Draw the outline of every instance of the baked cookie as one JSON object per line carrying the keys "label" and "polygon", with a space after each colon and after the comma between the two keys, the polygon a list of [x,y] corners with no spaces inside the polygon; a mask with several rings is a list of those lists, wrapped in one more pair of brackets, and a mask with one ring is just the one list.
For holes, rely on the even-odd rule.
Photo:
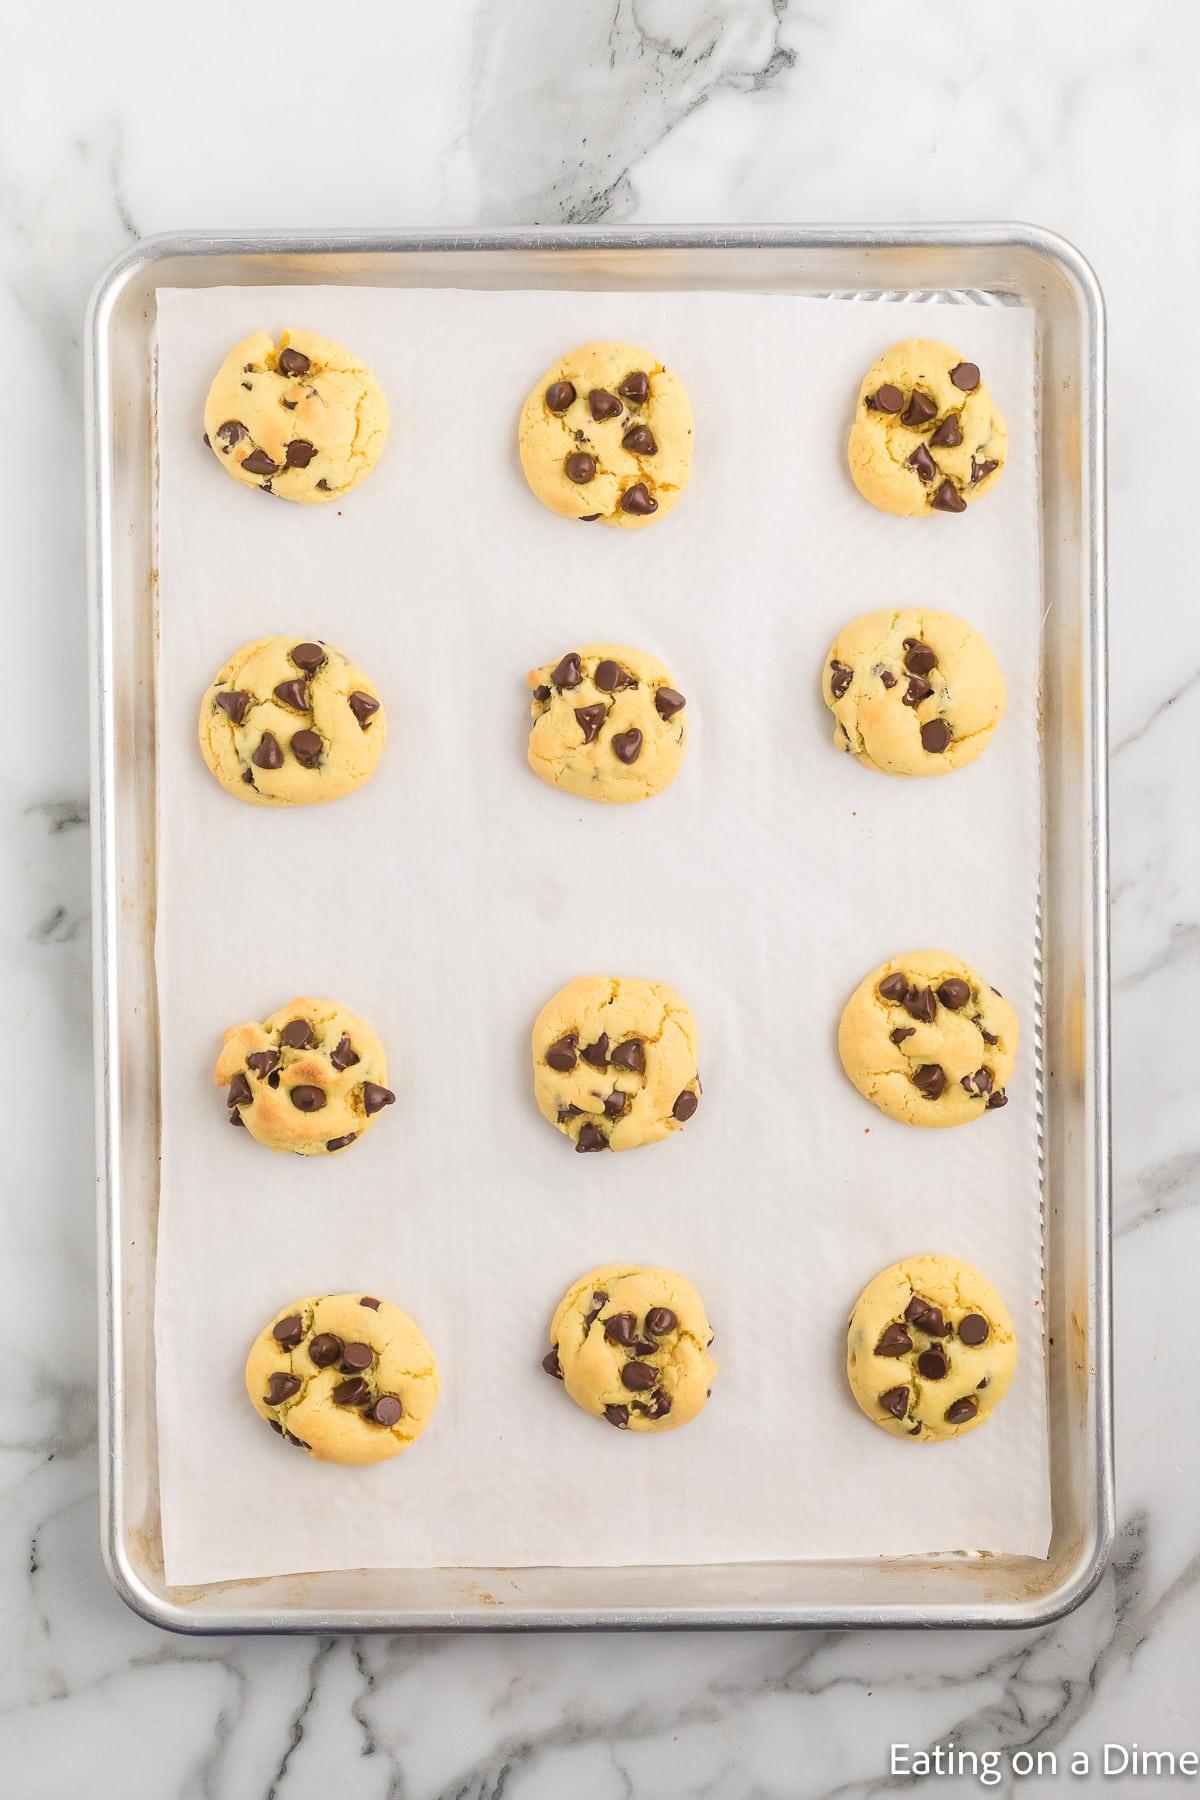
{"label": "baked cookie", "polygon": [[934,512],[959,513],[998,482],[1006,459],[1007,429],[976,366],[949,346],[933,340],[909,339],[894,344],[869,370],[861,386],[848,448],[851,476],[862,495],[882,510],[900,517]]}
{"label": "baked cookie", "polygon": [[537,383],[524,404],[519,423],[519,447],[522,466],[532,491],[549,509],[565,517],[633,529],[643,527],[673,509],[689,478],[693,430],[691,406],[681,381],[646,350],[611,342],[596,342],[565,354]]}
{"label": "baked cookie", "polygon": [[261,1025],[253,1022],[227,1030],[214,1074],[215,1085],[226,1088],[230,1120],[272,1150],[310,1155],[336,1153],[350,1146],[369,1129],[378,1113],[397,1098],[387,1086],[386,1056],[378,1037],[364,1021],[332,1001],[300,997],[287,1003]]}
{"label": "baked cookie", "polygon": [[249,1352],[245,1374],[247,1392],[255,1409],[287,1443],[304,1449],[316,1460],[346,1464],[368,1464],[386,1460],[409,1448],[427,1427],[439,1395],[439,1373],[432,1349],[413,1320],[391,1302],[358,1293],[309,1297],[291,1303],[258,1335]]}
{"label": "baked cookie", "polygon": [[558,662],[531,671],[526,680],[533,691],[528,756],[530,767],[546,782],[582,798],[611,803],[637,802],[661,792],[676,778],[686,753],[687,731],[684,696],[673,686],[669,670],[649,655],[626,645],[597,644],[566,653]]}
{"label": "baked cookie", "polygon": [[941,1441],[963,1435],[985,1422],[1008,1390],[1016,1364],[1016,1344],[1012,1320],[998,1294],[974,1268],[944,1254],[911,1258],[882,1272],[867,1286],[856,1303],[849,1323],[847,1374],[856,1401],[866,1416],[890,1434],[920,1442]]}
{"label": "baked cookie", "polygon": [[535,1095],[541,1114],[575,1142],[576,1152],[620,1151],[656,1142],[676,1130],[696,1113],[701,1089],[697,1073],[697,1028],[692,1014],[673,987],[638,979],[586,976],[571,981],[547,1002],[535,1022],[532,1039]]}
{"label": "baked cookie", "polygon": [[551,1350],[541,1363],[546,1372],[563,1381],[568,1394],[580,1407],[620,1429],[638,1432],[665,1432],[687,1423],[704,1409],[718,1366],[707,1353],[713,1337],[700,1296],[685,1278],[669,1270],[633,1265],[612,1265],[596,1269],[574,1283],[556,1309],[551,1326]]}
{"label": "baked cookie", "polygon": [[947,952],[926,950],[895,957],[872,972],[853,993],[842,1014],[837,1040],[846,1075],[866,1098],[892,1117],[921,1127],[951,1127],[1007,1105],[1006,1087],[1012,1075],[1019,1035],[1014,1007],[967,965]]}
{"label": "baked cookie", "polygon": [[983,638],[964,621],[948,613],[918,608],[866,613],[843,628],[827,656],[822,677],[824,698],[835,718],[834,743],[871,768],[901,776],[937,775],[969,764],[986,748],[1005,709],[1005,684],[999,667]]}
{"label": "baked cookie", "polygon": [[267,637],[243,645],[224,665],[204,695],[199,716],[199,741],[206,764],[225,790],[239,799],[266,806],[304,805],[339,798],[367,782],[379,761],[386,733],[386,719],[376,688],[362,671],[332,645],[289,637]]}
{"label": "baked cookie", "polygon": [[371,471],[382,453],[389,425],[388,405],[376,379],[353,354],[325,338],[306,331],[284,331],[276,343],[266,331],[250,335],[231,351],[212,382],[204,409],[204,436],[220,463],[236,481],[303,503],[321,503],[342,497]]}

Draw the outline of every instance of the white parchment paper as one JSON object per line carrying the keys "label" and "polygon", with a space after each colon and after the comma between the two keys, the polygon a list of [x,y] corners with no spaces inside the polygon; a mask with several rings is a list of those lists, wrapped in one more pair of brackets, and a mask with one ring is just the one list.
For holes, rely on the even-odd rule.
{"label": "white parchment paper", "polygon": [[[1041,611],[1031,315],[1017,309],[691,293],[612,294],[249,288],[159,293],[160,793],[158,960],[163,1066],[162,1173],[156,1308],[161,1497],[166,1574],[172,1584],[342,1567],[782,1560],[964,1549],[1043,1555],[1049,1532],[1033,1029],[1039,798],[1036,692]],[[686,381],[697,418],[693,482],[675,513],[636,535],[557,519],[527,492],[514,436],[523,395],[562,349],[595,337],[651,347]],[[389,1296],[416,1316],[439,1356],[444,1392],[431,1428],[410,1454],[366,1471],[316,1464],[269,1433],[245,1401],[242,1362],[254,1333],[292,1297],[352,1289]],[[388,750],[368,788],[332,805],[275,812],[237,804],[204,770],[194,730],[201,693],[231,650],[266,632],[330,639],[372,674],[389,708]],[[1022,1346],[1015,1385],[988,1426],[947,1447],[898,1444],[859,1415],[844,1380],[845,1319],[862,1285],[894,1259],[942,1249],[980,1266],[1012,1308]],[[236,487],[201,443],[205,389],[230,345],[252,330],[302,325],[352,345],[380,377],[393,409],[390,443],[377,471],[343,502],[309,510]],[[859,611],[914,602],[957,611],[984,630],[1008,678],[1009,715],[979,762],[941,780],[890,780],[835,752],[817,675],[838,626]],[[583,971],[645,975],[675,984],[699,1018],[704,1103],[687,1131],[640,1153],[579,1157],[533,1106],[527,1036],[543,1000]],[[893,952],[934,946],[961,953],[1015,1001],[1025,1034],[1007,1109],[958,1130],[928,1133],[887,1120],[848,1085],[835,1054],[840,1007],[862,976]],[[622,1258],[680,1268],[705,1296],[722,1370],[702,1419],[667,1437],[629,1437],[586,1417],[539,1368],[553,1305],[574,1276]],[[997,491],[963,516],[898,521],[871,509],[852,488],[843,452],[862,370],[894,338],[941,336],[981,365],[1010,423],[1010,465]],[[223,1030],[305,993],[338,997],[383,1036],[398,1101],[350,1154],[332,1161],[275,1156],[231,1128],[211,1074]],[[623,809],[579,802],[540,783],[524,764],[528,667],[602,638],[641,646],[664,660],[689,700],[690,752],[678,783],[660,799]]]}

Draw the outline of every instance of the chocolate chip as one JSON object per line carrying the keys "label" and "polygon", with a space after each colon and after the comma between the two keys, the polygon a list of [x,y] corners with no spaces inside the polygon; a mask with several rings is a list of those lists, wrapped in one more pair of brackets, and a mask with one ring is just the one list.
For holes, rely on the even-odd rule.
{"label": "chocolate chip", "polygon": [[587,1153],[600,1151],[607,1148],[607,1141],[599,1130],[593,1125],[589,1123],[582,1128],[576,1141],[576,1153]]}
{"label": "chocolate chip", "polygon": [[907,997],[909,990],[909,984],[907,978],[904,974],[897,972],[885,977],[878,985],[878,994],[890,1002],[903,1002]]}
{"label": "chocolate chip", "polygon": [[678,1325],[678,1315],[670,1308],[664,1306],[650,1309],[646,1314],[645,1325],[646,1332],[655,1337],[660,1337],[674,1331]]}
{"label": "chocolate chip", "polygon": [[644,425],[634,425],[622,437],[622,447],[635,455],[650,456],[657,453],[658,447],[650,429]]}
{"label": "chocolate chip", "polygon": [[240,421],[232,419],[224,422],[217,427],[216,435],[227,447],[231,447],[241,441],[249,435],[247,427]]}
{"label": "chocolate chip", "polygon": [[932,686],[921,676],[912,676],[909,681],[905,692],[902,698],[902,704],[912,707],[917,706],[932,693]]}
{"label": "chocolate chip", "polygon": [[288,347],[280,352],[277,361],[278,369],[285,374],[293,376],[300,376],[308,373],[311,367],[311,361],[307,356],[295,349]]}
{"label": "chocolate chip", "polygon": [[385,1107],[395,1102],[395,1093],[383,1086],[365,1082],[363,1089],[363,1098],[365,1113],[369,1117],[379,1112]]}
{"label": "chocolate chip", "polygon": [[631,1346],[638,1337],[636,1316],[631,1313],[617,1313],[609,1317],[604,1323],[604,1336],[608,1342],[627,1347]]}
{"label": "chocolate chip", "polygon": [[290,653],[291,658],[295,664],[309,674],[313,673],[325,663],[326,657],[324,649],[317,643],[306,642],[293,647]]}
{"label": "chocolate chip", "polygon": [[920,1023],[931,1023],[936,1016],[936,998],[929,987],[922,990],[911,988],[904,1002],[905,1011]]}
{"label": "chocolate chip", "polygon": [[227,1096],[227,1105],[231,1107],[251,1104],[253,1100],[253,1094],[248,1080],[245,1074],[239,1071],[233,1076]]}
{"label": "chocolate chip", "polygon": [[251,756],[252,763],[263,770],[275,770],[281,767],[283,762],[283,753],[273,733],[264,732],[258,747]]}
{"label": "chocolate chip", "polygon": [[875,1347],[874,1354],[881,1357],[894,1358],[907,1353],[912,1347],[912,1339],[902,1324],[894,1323],[887,1326],[881,1335]]}
{"label": "chocolate chip", "polygon": [[945,720],[936,718],[924,722],[920,727],[920,736],[923,748],[930,754],[943,754],[950,744],[953,736],[951,729]]}
{"label": "chocolate chip", "polygon": [[309,441],[301,439],[296,439],[287,444],[285,454],[287,467],[306,468],[317,453],[316,447]]}
{"label": "chocolate chip", "polygon": [[897,685],[897,677],[885,668],[879,671],[881,681],[885,688],[889,690]]}
{"label": "chocolate chip", "polygon": [[588,397],[589,409],[594,420],[601,421],[620,415],[624,410],[621,400],[613,393],[602,388],[597,388],[590,391]]}
{"label": "chocolate chip", "polygon": [[279,1089],[280,1081],[280,1072],[277,1070],[268,1075],[267,1079],[269,1087],[273,1090]]}
{"label": "chocolate chip", "polygon": [[981,1034],[985,1042],[990,1046],[996,1045],[999,1041],[998,1037],[990,1033],[980,1025]]}
{"label": "chocolate chip", "polygon": [[944,1378],[948,1372],[949,1364],[944,1352],[940,1347],[933,1347],[924,1351],[918,1356],[917,1363],[918,1372],[927,1380],[939,1380]]}
{"label": "chocolate chip", "polygon": [[963,361],[950,371],[950,380],[960,391],[967,392],[974,391],[980,384],[980,370],[974,363]]}
{"label": "chocolate chip", "polygon": [[1001,1108],[1008,1104],[1007,1096],[1003,1090],[997,1090],[988,1098],[986,1110],[993,1110]]}
{"label": "chocolate chip", "polygon": [[295,410],[298,404],[296,400],[290,400],[286,398],[281,398],[281,405],[288,410]]}
{"label": "chocolate chip", "polygon": [[645,1064],[644,1045],[641,1039],[631,1038],[618,1045],[611,1053],[609,1060],[614,1065],[639,1073],[645,1073]]}
{"label": "chocolate chip", "polygon": [[992,1073],[985,1066],[961,1079],[961,1085],[967,1093],[980,1096],[991,1093],[993,1082]]}
{"label": "chocolate chip", "polygon": [[655,1386],[658,1379],[658,1372],[656,1368],[646,1363],[634,1360],[623,1364],[621,1371],[621,1382],[630,1391],[639,1392],[647,1391]]}
{"label": "chocolate chip", "polygon": [[322,478],[317,481],[316,485],[317,489],[328,492],[332,491],[327,480]]}
{"label": "chocolate chip", "polygon": [[846,693],[853,679],[853,671],[843,664],[835,660],[830,663],[830,688],[834,699],[840,699]]}
{"label": "chocolate chip", "polygon": [[619,1090],[614,1089],[604,1100],[604,1111],[606,1116],[610,1118],[620,1117],[626,1109],[629,1097]]}
{"label": "chocolate chip", "polygon": [[960,423],[957,415],[951,412],[932,435],[929,441],[932,447],[959,447],[963,441]]}
{"label": "chocolate chip", "polygon": [[551,673],[550,680],[559,690],[572,689],[578,686],[582,679],[582,668],[579,653],[572,652],[565,655]]}
{"label": "chocolate chip", "polygon": [[340,1072],[358,1063],[360,1059],[354,1050],[348,1034],[343,1034],[337,1045],[330,1054],[330,1061],[333,1067]]}
{"label": "chocolate chip", "polygon": [[938,409],[935,401],[921,390],[913,389],[907,409],[901,416],[901,424],[918,430],[936,416]]}
{"label": "chocolate chip", "polygon": [[632,1345],[637,1356],[653,1355],[659,1350],[660,1346],[652,1340],[641,1340]]}
{"label": "chocolate chip", "polygon": [[582,1109],[577,1106],[571,1104],[564,1108],[560,1108],[557,1113],[557,1122],[560,1126],[565,1123],[572,1117],[582,1116]]}
{"label": "chocolate chip", "polygon": [[896,1419],[901,1419],[906,1416],[911,1390],[906,1386],[897,1386],[880,1393],[879,1402],[883,1409]]}
{"label": "chocolate chip", "polygon": [[215,696],[215,705],[225,711],[235,725],[239,725],[243,722],[252,702],[252,697],[247,691],[232,690]]}
{"label": "chocolate chip", "polygon": [[697,1095],[690,1090],[684,1089],[675,1100],[672,1110],[673,1117],[680,1122],[685,1122],[691,1118],[697,1110],[699,1102]]}
{"label": "chocolate chip", "polygon": [[878,388],[871,400],[872,408],[886,414],[894,414],[899,412],[903,405],[903,393],[895,384],[885,383]]}
{"label": "chocolate chip", "polygon": [[284,1429],[281,1423],[273,1418],[267,1421],[273,1430],[282,1437],[284,1435]]}
{"label": "chocolate chip", "polygon": [[898,1047],[908,1037],[915,1034],[915,1028],[905,1028],[901,1027],[895,1029],[889,1034],[891,1042]]}
{"label": "chocolate chip", "polygon": [[584,734],[583,741],[585,745],[594,742],[607,716],[607,710],[603,703],[597,702],[589,706],[574,709],[576,718]]}
{"label": "chocolate chip", "polygon": [[381,1303],[376,1297],[366,1296],[360,1299],[359,1304],[364,1307],[377,1311],[379,1310]]}
{"label": "chocolate chip", "polygon": [[988,1377],[984,1376],[976,1385],[978,1390],[986,1389],[989,1383],[988,1381]]}
{"label": "chocolate chip", "polygon": [[686,705],[685,697],[676,690],[668,687],[660,687],[655,693],[655,707],[660,716],[665,720],[669,720]]}
{"label": "chocolate chip", "polygon": [[302,1317],[296,1313],[278,1321],[272,1328],[272,1336],[279,1344],[291,1347],[298,1344],[304,1335]]}
{"label": "chocolate chip", "polygon": [[672,1403],[670,1396],[662,1389],[655,1392],[649,1405],[638,1403],[640,1411],[647,1417],[651,1419],[657,1419],[665,1416],[671,1411]]}
{"label": "chocolate chip", "polygon": [[644,404],[649,394],[649,375],[643,371],[635,371],[628,374],[619,385],[618,392],[625,398],[639,404]]}
{"label": "chocolate chip", "polygon": [[560,380],[551,384],[546,390],[544,397],[547,406],[553,413],[563,413],[576,399],[576,389],[572,383]]}
{"label": "chocolate chip", "polygon": [[624,512],[634,515],[650,515],[658,510],[658,501],[651,497],[644,483],[639,482],[625,490],[620,499],[620,507]]}
{"label": "chocolate chip", "polygon": [[288,1442],[294,1446],[303,1448],[307,1450],[311,1450],[311,1446],[307,1441],[303,1440],[286,1430],[282,1430],[282,1435]]}
{"label": "chocolate chip", "polygon": [[601,517],[600,513],[595,513],[590,515],[580,515],[578,522],[593,522],[597,520]]}
{"label": "chocolate chip", "polygon": [[937,996],[945,1007],[955,1011],[960,1009],[970,1000],[970,988],[967,982],[959,978],[949,978],[937,988]]}
{"label": "chocolate chip", "polygon": [[342,1352],[342,1341],[331,1333],[322,1333],[313,1337],[308,1347],[308,1353],[313,1363],[320,1368],[328,1367],[337,1362]]}
{"label": "chocolate chip", "polygon": [[367,730],[370,720],[380,709],[380,701],[362,690],[355,690],[348,695],[348,704],[362,730]]}
{"label": "chocolate chip", "polygon": [[303,767],[314,769],[318,766],[324,749],[323,741],[317,733],[307,728],[294,734],[290,740],[290,747],[295,758]]}
{"label": "chocolate chip", "polygon": [[945,1070],[939,1065],[921,1065],[912,1074],[910,1078],[913,1084],[927,1099],[936,1100],[942,1093],[946,1084]]}
{"label": "chocolate chip", "polygon": [[260,1079],[267,1077],[278,1065],[280,1058],[278,1050],[267,1050],[250,1053],[246,1059],[248,1065]]}
{"label": "chocolate chip", "polygon": [[609,1296],[605,1291],[594,1290],[592,1296],[592,1308],[585,1317],[584,1326],[585,1333],[590,1330],[603,1307],[608,1302]]}
{"label": "chocolate chip", "polygon": [[297,677],[278,684],[273,690],[274,696],[281,704],[299,711],[307,711],[307,685],[304,679]]}
{"label": "chocolate chip", "polygon": [[327,1141],[325,1148],[328,1153],[333,1153],[341,1150],[356,1141],[357,1133],[352,1133]]}
{"label": "chocolate chip", "polygon": [[370,1389],[368,1383],[360,1376],[354,1376],[338,1384],[333,1388],[331,1397],[334,1403],[340,1406],[361,1407],[370,1397]]}
{"label": "chocolate chip", "polygon": [[955,1401],[946,1411],[945,1415],[946,1421],[955,1424],[963,1424],[976,1417],[978,1410],[978,1402],[973,1398],[968,1396]]}
{"label": "chocolate chip", "polygon": [[253,384],[248,381],[242,381],[241,386],[248,391],[252,391]]}
{"label": "chocolate chip", "polygon": [[544,1371],[559,1380],[564,1379],[561,1369],[557,1347],[553,1347],[542,1359],[541,1366]]}
{"label": "chocolate chip", "polygon": [[581,485],[589,484],[594,478],[597,471],[597,464],[595,458],[585,452],[576,452],[567,456],[564,466],[567,477],[571,482]]}
{"label": "chocolate chip", "polygon": [[931,502],[932,509],[950,513],[961,513],[966,510],[966,503],[948,479],[937,490]]}
{"label": "chocolate chip", "polygon": [[632,728],[624,732],[614,734],[611,740],[613,752],[624,765],[631,765],[638,759],[643,745],[643,735],[640,729]]}
{"label": "chocolate chip", "polygon": [[624,1428],[628,1427],[629,1413],[628,1407],[621,1405],[609,1405],[604,1408],[603,1416],[610,1424],[618,1428]]}
{"label": "chocolate chip", "polygon": [[309,1021],[297,1018],[289,1022],[280,1033],[280,1040],[283,1045],[292,1048],[309,1048],[316,1044]]}
{"label": "chocolate chip", "polygon": [[604,659],[597,667],[594,678],[595,684],[602,692],[615,692],[635,685],[634,677],[614,660]]}
{"label": "chocolate chip", "polygon": [[546,1063],[553,1069],[559,1072],[568,1072],[575,1067],[577,1052],[577,1040],[573,1034],[561,1038],[551,1045],[546,1052]]}
{"label": "chocolate chip", "polygon": [[374,1353],[368,1344],[360,1342],[345,1343],[342,1353],[343,1372],[357,1372],[370,1367],[374,1359]]}
{"label": "chocolate chip", "polygon": [[608,1033],[602,1033],[594,1043],[583,1049],[580,1053],[583,1059],[595,1068],[602,1069],[607,1066],[609,1043]]}
{"label": "chocolate chip", "polygon": [[382,1427],[391,1427],[398,1423],[403,1415],[402,1403],[397,1396],[389,1394],[379,1395],[374,1405],[365,1412],[364,1417],[370,1421]]}
{"label": "chocolate chip", "polygon": [[920,444],[910,455],[907,459],[908,464],[918,473],[920,479],[925,482],[929,482],[935,479],[938,473],[937,466],[924,444]]}
{"label": "chocolate chip", "polygon": [[247,472],[268,477],[277,474],[281,465],[273,462],[261,448],[256,448],[241,461],[241,468]]}
{"label": "chocolate chip", "polygon": [[269,1376],[267,1393],[263,1398],[268,1405],[277,1406],[291,1398],[300,1391],[302,1384],[301,1379],[293,1374],[281,1372],[274,1372]]}
{"label": "chocolate chip", "polygon": [[999,465],[998,460],[993,459],[978,464],[972,455],[970,483],[971,487],[976,485],[992,473]]}
{"label": "chocolate chip", "polygon": [[970,1346],[976,1346],[985,1342],[990,1334],[990,1327],[986,1317],[977,1313],[971,1313],[964,1316],[958,1326],[958,1336],[963,1343]]}
{"label": "chocolate chip", "polygon": [[327,1097],[322,1089],[313,1085],[303,1084],[292,1088],[289,1096],[293,1105],[299,1110],[305,1113],[314,1113],[324,1108],[327,1103]]}
{"label": "chocolate chip", "polygon": [[908,637],[903,642],[905,653],[904,663],[910,674],[924,676],[937,666],[937,655],[931,646],[919,639]]}
{"label": "chocolate chip", "polygon": [[917,1329],[929,1336],[940,1337],[948,1335],[948,1328],[945,1324],[941,1309],[914,1293],[904,1313],[905,1319]]}
{"label": "chocolate chip", "polygon": [[533,691],[533,699],[538,703],[543,704],[551,698],[551,690],[549,686],[543,684],[536,687]]}

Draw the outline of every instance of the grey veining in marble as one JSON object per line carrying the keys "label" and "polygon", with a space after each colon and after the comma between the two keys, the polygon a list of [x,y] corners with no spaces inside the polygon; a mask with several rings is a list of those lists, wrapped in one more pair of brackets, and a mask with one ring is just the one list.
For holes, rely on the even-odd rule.
{"label": "grey veining in marble", "polygon": [[[1014,0],[1000,8],[925,0],[451,0],[421,9],[368,0],[338,10],[299,0],[285,10],[49,0],[5,19],[6,95],[0,114],[0,322],[4,354],[0,556],[5,645],[2,950],[6,1007],[0,1590],[7,1654],[0,1658],[0,1800],[87,1795],[176,1800],[777,1800],[884,1793],[890,1743],[1098,1750],[1105,1740],[1178,1750],[1200,1746],[1194,1679],[1200,1647],[1200,1464],[1191,1379],[1200,1133],[1184,1019],[1200,1013],[1200,915],[1195,780],[1200,724],[1200,609],[1195,600],[1190,348],[1200,273],[1200,118],[1194,102],[1200,11],[1186,0]],[[998,217],[1028,217],[1071,236],[1095,262],[1109,299],[1111,338],[1117,1379],[1120,1537],[1099,1591],[1068,1620],[1032,1634],[202,1642],[166,1638],[124,1611],[106,1585],[97,1554],[87,897],[87,767],[81,504],[81,329],[85,295],[103,263],[139,233],[185,226]],[[934,1784],[958,1799],[972,1780]]]}

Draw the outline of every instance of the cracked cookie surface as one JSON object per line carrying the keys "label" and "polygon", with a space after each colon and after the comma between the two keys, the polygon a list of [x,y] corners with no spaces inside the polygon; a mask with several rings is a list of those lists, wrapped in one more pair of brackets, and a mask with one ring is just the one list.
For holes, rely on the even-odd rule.
{"label": "cracked cookie surface", "polygon": [[693,1420],[706,1404],[718,1366],[707,1352],[713,1336],[700,1295],[682,1275],[661,1268],[623,1264],[598,1267],[574,1283],[557,1307],[551,1325],[551,1350],[541,1363],[547,1374],[562,1380],[568,1394],[581,1408],[620,1430],[663,1433]]}
{"label": "cracked cookie surface", "polygon": [[253,333],[232,349],[213,380],[204,409],[204,435],[221,466],[236,481],[304,504],[320,504],[347,494],[377,463],[386,442],[389,420],[388,404],[376,379],[352,353],[326,338],[304,330],[287,330],[276,341],[266,332]]}
{"label": "cracked cookie surface", "polygon": [[866,1099],[894,1118],[913,1125],[938,1128],[958,1125],[1005,1106],[1019,1038],[1016,1010],[971,967],[945,951],[927,950],[894,957],[867,976],[848,1000],[839,1025],[838,1048],[845,1072]]}
{"label": "cracked cookie surface", "polygon": [[880,610],[860,616],[843,628],[827,655],[822,674],[822,694],[835,719],[834,743],[870,768],[900,776],[939,775],[970,764],[986,748],[1005,710],[1005,683],[994,656],[980,634],[957,616],[924,607],[896,611]]}
{"label": "cracked cookie surface", "polygon": [[226,1088],[229,1119],[271,1150],[309,1155],[336,1154],[354,1144],[397,1097],[387,1086],[386,1056],[378,1037],[364,1021],[331,1000],[301,997],[288,1002],[262,1024],[253,1022],[227,1030],[214,1073],[215,1085]]}
{"label": "cracked cookie surface", "polygon": [[976,1269],[945,1254],[910,1258],[883,1271],[863,1291],[853,1309],[848,1332],[847,1375],[855,1399],[866,1416],[890,1434],[917,1442],[937,1442],[959,1437],[983,1424],[1007,1392],[1015,1369],[1017,1349],[1012,1320],[999,1295]]}
{"label": "cracked cookie surface", "polygon": [[247,1393],[257,1413],[290,1445],[305,1450],[313,1459],[344,1464],[367,1464],[387,1460],[409,1448],[424,1431],[434,1411],[439,1391],[439,1373],[432,1349],[412,1318],[388,1301],[358,1293],[307,1297],[288,1304],[258,1336],[249,1353],[245,1373]]}
{"label": "cracked cookie surface", "polygon": [[1007,428],[977,367],[949,346],[933,340],[909,339],[894,344],[872,365],[861,385],[848,447],[850,471],[858,490],[875,506],[899,517],[936,512],[959,513],[997,484],[1003,471],[1007,449]]}
{"label": "cracked cookie surface", "polygon": [[547,783],[582,798],[609,803],[628,803],[654,796],[669,786],[679,772],[687,747],[686,703],[664,665],[640,650],[620,644],[592,644],[530,672],[527,679],[532,695],[528,759],[530,767]]}
{"label": "cracked cookie surface", "polygon": [[688,483],[694,424],[687,394],[680,379],[646,350],[614,342],[595,342],[566,353],[536,384],[523,405],[518,431],[521,464],[532,491],[550,510],[571,519],[601,522],[624,529],[639,529],[661,518],[675,506]]}
{"label": "cracked cookie surface", "polygon": [[700,1090],[697,1068],[697,1027],[691,1011],[671,986],[639,979],[586,976],[568,983],[547,1002],[535,1022],[532,1039],[535,1096],[542,1115],[573,1141],[578,1152],[620,1151],[656,1142],[680,1128],[698,1109]]}
{"label": "cracked cookie surface", "polygon": [[266,637],[245,644],[226,662],[202,699],[198,727],[201,750],[208,768],[229,794],[256,805],[277,806],[313,804],[342,797],[364,784],[377,767],[386,735],[386,718],[377,690],[363,671],[332,645],[293,637]]}

